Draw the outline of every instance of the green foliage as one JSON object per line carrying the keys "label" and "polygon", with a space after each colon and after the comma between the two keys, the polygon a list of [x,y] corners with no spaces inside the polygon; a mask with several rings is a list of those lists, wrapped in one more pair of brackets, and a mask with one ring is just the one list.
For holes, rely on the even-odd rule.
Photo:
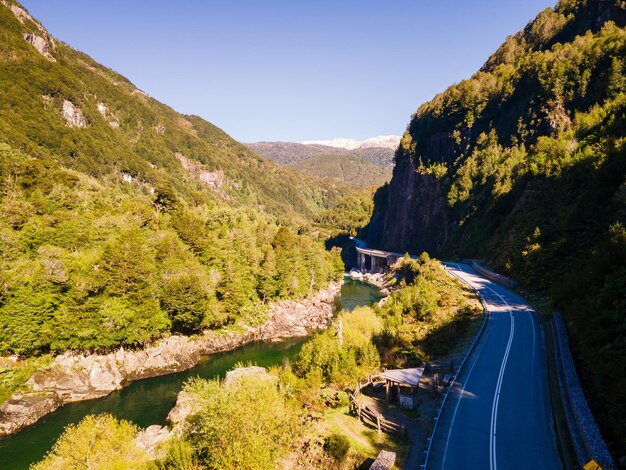
{"label": "green foliage", "polygon": [[325,438],[323,449],[337,462],[341,462],[346,456],[350,449],[350,442],[346,436],[342,434],[334,433]]}
{"label": "green foliage", "polygon": [[260,469],[275,468],[278,459],[290,449],[299,433],[300,429],[296,404],[285,396],[272,378],[251,375],[242,377],[234,383],[225,385],[216,380],[211,381],[196,379],[187,385],[186,390],[194,397],[195,413],[188,419],[189,426],[184,437],[192,444],[197,459],[203,468],[228,469]]}
{"label": "green foliage", "polygon": [[350,312],[341,312],[336,321],[336,326],[316,336],[305,344],[299,353],[295,366],[295,371],[299,377],[310,377],[319,376],[324,383],[334,383],[347,386],[366,375],[379,366],[379,356],[372,342],[372,338],[381,331],[381,321],[370,307],[360,307]]}
{"label": "green foliage", "polygon": [[136,426],[127,421],[120,421],[108,414],[88,415],[79,424],[68,426],[62,435],[44,459],[30,468],[34,470],[80,470],[84,469],[107,470],[145,469],[150,468],[147,454],[135,444],[134,439],[137,434]]}
{"label": "green foliage", "polygon": [[[262,159],[198,116],[184,116],[144,94],[123,77],[58,40],[51,53],[57,61],[50,62],[24,40],[24,34],[37,32],[33,21],[20,22],[6,5],[0,7],[0,88],[0,264],[0,354],[31,355],[49,351],[107,349],[124,344],[139,345],[171,331],[192,332],[242,319],[261,322],[269,300],[306,295],[337,278],[337,260],[306,232],[295,234],[274,251],[273,239],[280,227],[303,226],[350,190],[343,184],[319,181]],[[68,100],[85,115],[86,128],[68,126],[61,111]],[[268,261],[259,269],[265,255]]]}
{"label": "green foliage", "polygon": [[392,293],[382,306],[376,308],[376,313],[382,318],[384,327],[374,340],[383,358],[383,363],[394,366],[419,366],[430,357],[436,357],[448,353],[465,333],[469,321],[481,311],[470,299],[474,296],[446,273],[440,263],[423,253],[417,261],[406,256],[394,264],[389,275],[391,279],[399,280],[401,288]]}
{"label": "green foliage", "polygon": [[212,202],[197,202],[181,195],[162,197],[157,212],[149,189],[103,179],[99,181],[45,159],[36,159],[0,143],[0,209],[3,215],[0,225],[0,354],[33,355],[49,351],[109,349],[123,344],[141,345],[170,331],[193,332],[206,328],[216,328],[240,318],[255,324],[263,320],[269,300],[305,296],[339,278],[344,269],[336,253],[327,253],[320,242],[278,224],[273,217],[255,210]]}
{"label": "green foliage", "polygon": [[[318,180],[284,168],[262,159],[214,126],[198,117],[181,115],[138,90],[126,79],[58,40],[52,53],[57,62],[49,62],[24,40],[23,34],[32,33],[41,34],[31,22],[21,23],[8,8],[2,8],[0,15],[2,73],[0,85],[4,91],[0,111],[0,133],[2,141],[35,155],[60,161],[63,165],[93,176],[120,179],[122,173],[132,177],[134,184],[149,184],[155,189],[150,198],[157,215],[170,211],[180,202],[180,196],[205,200],[224,199],[240,204],[261,206],[284,221],[302,220],[314,216],[350,190],[347,186],[329,180],[321,185]],[[199,172],[185,170],[177,154],[193,160],[199,170],[209,172],[222,171],[225,183],[216,188],[200,181]],[[65,100],[72,102],[85,116],[87,128],[71,128],[63,120],[62,108]]]}
{"label": "green foliage", "polygon": [[31,358],[24,360],[19,360],[14,362],[8,359],[4,359],[0,360],[0,404],[9,398],[12,394],[21,390],[29,379],[37,369],[48,366],[52,359],[50,355],[46,355],[35,358]]}
{"label": "green foliage", "polygon": [[167,444],[167,454],[164,460],[155,462],[158,469],[169,470],[193,470],[201,468],[192,445],[186,440],[176,437],[172,437]]}
{"label": "green foliage", "polygon": [[164,285],[162,293],[161,306],[168,314],[172,323],[173,328],[180,331],[188,332],[200,329],[203,323],[206,312],[210,311],[210,302],[208,294],[203,287],[199,278],[195,276],[182,276],[172,279]]}
{"label": "green foliage", "polygon": [[378,187],[386,182],[390,179],[391,173],[390,168],[384,168],[365,159],[357,156],[345,155],[319,155],[303,160],[287,164],[286,167],[290,169],[300,171],[318,178],[338,180],[355,186],[358,188],[366,188],[372,186]]}
{"label": "green foliage", "polygon": [[356,194],[350,195],[339,201],[337,205],[326,210],[316,218],[316,222],[325,227],[348,233],[352,236],[356,236],[359,229],[365,227],[371,218],[374,204],[372,198],[373,194],[373,190],[367,190]]}

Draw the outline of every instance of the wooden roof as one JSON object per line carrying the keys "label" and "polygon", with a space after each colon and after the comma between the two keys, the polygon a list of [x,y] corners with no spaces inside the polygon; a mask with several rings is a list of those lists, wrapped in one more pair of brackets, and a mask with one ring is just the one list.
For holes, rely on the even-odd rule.
{"label": "wooden roof", "polygon": [[417,387],[419,383],[421,377],[424,372],[424,367],[419,368],[397,369],[387,370],[381,374],[381,377],[385,379],[402,385],[408,385],[413,387]]}

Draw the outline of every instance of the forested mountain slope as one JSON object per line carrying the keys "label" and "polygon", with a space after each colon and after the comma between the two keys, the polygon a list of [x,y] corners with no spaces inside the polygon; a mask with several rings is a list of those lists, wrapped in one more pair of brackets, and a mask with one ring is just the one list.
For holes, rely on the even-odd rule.
{"label": "forested mountain slope", "polygon": [[371,245],[396,251],[427,252],[442,257],[478,257],[519,279],[526,288],[550,293],[554,306],[566,315],[580,372],[594,411],[613,450],[626,449],[626,269],[626,181],[626,5],[622,2],[599,0],[563,0],[553,9],[544,10],[524,30],[510,37],[472,78],[455,85],[420,107],[411,119],[398,150],[392,180],[376,194],[374,212],[366,234]]}
{"label": "forested mountain slope", "polygon": [[[295,173],[287,171],[261,158],[214,126],[198,117],[182,115],[150,97],[120,75],[96,63],[89,57],[50,37],[45,29],[16,3],[4,0],[0,6],[0,133],[2,141],[36,156],[53,157],[63,165],[93,176],[112,175],[119,178],[123,172],[153,186],[160,184],[172,185],[179,192],[190,193],[186,180],[202,178],[206,184],[220,190],[222,198],[247,204],[263,206],[268,211],[286,218],[298,215],[310,216],[317,213],[340,195],[342,188],[331,184],[320,185]],[[197,163],[185,163],[186,158]]]}
{"label": "forested mountain slope", "polygon": [[302,172],[318,178],[337,180],[357,187],[364,188],[371,186],[378,187],[389,181],[391,174],[391,168],[383,168],[360,157],[345,155],[321,155],[297,162],[290,163],[286,166],[290,169]]}
{"label": "forested mountain slope", "polygon": [[361,188],[372,186],[378,187],[390,179],[393,162],[394,149],[387,147],[361,147],[350,149],[317,144],[305,144],[289,142],[260,142],[247,144],[250,149],[262,156],[294,170],[300,171],[314,177],[321,178],[329,178]]}
{"label": "forested mountain slope", "polygon": [[280,164],[286,164],[298,162],[311,159],[317,157],[330,155],[358,157],[384,168],[391,168],[393,164],[394,149],[389,147],[364,146],[351,149],[319,144],[306,144],[291,142],[258,142],[246,144],[251,150],[264,157],[274,161]]}
{"label": "forested mountain slope", "polygon": [[170,331],[192,332],[205,328],[218,328],[242,318],[250,324],[263,320],[269,300],[302,296],[324,287],[343,273],[340,259],[324,250],[322,242],[307,234],[308,220],[339,199],[344,191],[328,182],[321,183],[260,158],[214,126],[198,117],[181,115],[136,89],[128,80],[56,40],[17,3],[2,1],[0,8],[0,354],[30,355],[74,349],[102,350],[124,345],[140,345]]}

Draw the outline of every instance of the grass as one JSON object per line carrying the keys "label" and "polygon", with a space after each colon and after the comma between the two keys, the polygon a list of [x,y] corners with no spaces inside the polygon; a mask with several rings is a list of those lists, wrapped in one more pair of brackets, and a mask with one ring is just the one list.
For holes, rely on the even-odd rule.
{"label": "grass", "polygon": [[377,431],[361,422],[358,418],[348,415],[348,407],[343,407],[328,411],[325,415],[325,419],[326,425],[329,431],[345,435],[350,442],[351,448],[350,456],[352,460],[362,462],[369,458],[375,460],[381,450],[388,450],[396,453],[396,465],[392,468],[400,468],[399,465],[404,461],[408,448],[406,444],[402,443],[389,434],[382,433],[379,439]]}

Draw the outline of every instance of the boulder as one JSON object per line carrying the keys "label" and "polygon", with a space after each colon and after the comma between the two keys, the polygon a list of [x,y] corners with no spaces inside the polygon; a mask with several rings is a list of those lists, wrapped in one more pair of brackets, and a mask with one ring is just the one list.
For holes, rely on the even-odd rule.
{"label": "boulder", "polygon": [[166,457],[167,449],[163,444],[169,440],[172,436],[172,434],[167,427],[157,425],[153,425],[139,432],[134,441],[139,448],[145,450],[151,460],[162,459]]}

